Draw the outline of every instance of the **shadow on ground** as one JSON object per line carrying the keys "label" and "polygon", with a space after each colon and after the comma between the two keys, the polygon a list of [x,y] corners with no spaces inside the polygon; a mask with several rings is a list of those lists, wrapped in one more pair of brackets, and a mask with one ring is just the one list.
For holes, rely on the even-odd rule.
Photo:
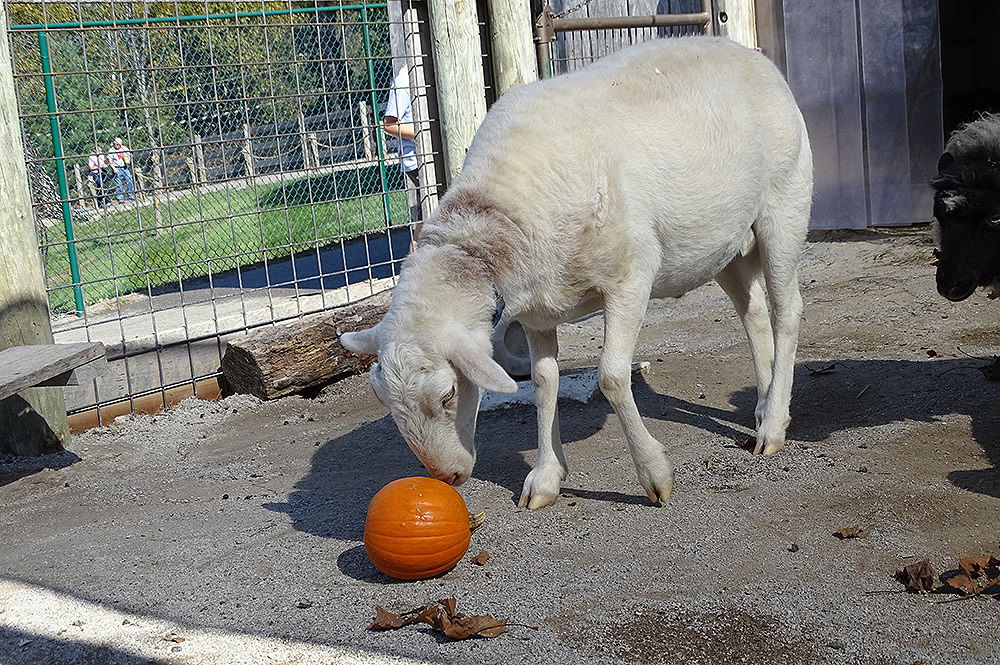
{"label": "shadow on ground", "polygon": [[[946,416],[961,414],[971,417],[972,435],[994,468],[950,471],[948,478],[956,487],[1000,498],[1000,414],[994,405],[1000,403],[1000,382],[989,381],[980,370],[987,362],[975,359],[901,360],[846,360],[800,363],[797,367],[789,438],[819,444],[835,433],[848,429],[872,427],[903,421],[933,423]],[[389,415],[323,444],[313,458],[311,471],[297,482],[286,503],[268,504],[268,509],[288,513],[297,529],[319,536],[361,542],[366,503],[357,497],[369,497],[390,480],[409,475],[427,475],[403,443]],[[507,488],[516,502],[529,467],[524,455],[535,448],[534,407],[516,407],[482,414],[477,434],[480,456],[474,476]],[[730,395],[731,410],[661,394],[640,377],[634,385],[637,404],[644,417],[687,425],[739,442],[747,440],[744,428],[752,427],[756,388],[741,388]],[[605,398],[598,396],[588,404],[564,403],[559,407],[562,436],[571,456],[574,442],[586,439],[605,427],[617,427]],[[594,491],[590,497],[621,503],[646,503],[645,497]],[[347,551],[341,565],[355,575],[364,551]]]}
{"label": "shadow on ground", "polygon": [[61,665],[80,664],[109,665],[165,665],[168,661],[146,657],[100,644],[95,644],[69,639],[55,639],[0,626],[0,661],[6,665],[39,665],[48,663]]}

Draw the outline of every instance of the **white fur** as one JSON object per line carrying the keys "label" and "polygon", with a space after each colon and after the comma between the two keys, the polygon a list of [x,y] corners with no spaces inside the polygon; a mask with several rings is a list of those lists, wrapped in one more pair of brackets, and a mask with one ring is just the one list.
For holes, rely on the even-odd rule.
{"label": "white fur", "polygon": [[[652,501],[667,499],[672,487],[673,469],[661,445],[649,434],[636,407],[630,385],[631,358],[649,297],[675,297],[716,278],[732,299],[747,331],[757,378],[757,453],[774,454],[784,446],[801,304],[796,269],[807,229],[812,190],[811,157],[804,123],[785,82],[767,58],[724,39],[699,38],[655,40],[622,51],[573,74],[515,88],[493,106],[471,145],[462,172],[423,229],[418,249],[407,259],[387,317],[376,329],[382,377],[372,379],[410,446],[436,477],[462,482],[473,470],[475,409],[461,401],[463,396],[479,401],[472,382],[489,389],[508,390],[490,365],[489,324],[494,283],[510,313],[524,325],[530,348],[538,414],[538,456],[524,486],[520,503],[534,509],[554,502],[567,469],[560,442],[556,406],[558,383],[556,325],[603,308],[606,339],[599,363],[599,385],[620,417],[640,482]],[[454,385],[460,394],[453,411],[441,407],[442,397]],[[348,348],[362,347],[366,333],[342,338]],[[461,370],[478,353],[479,379]]]}

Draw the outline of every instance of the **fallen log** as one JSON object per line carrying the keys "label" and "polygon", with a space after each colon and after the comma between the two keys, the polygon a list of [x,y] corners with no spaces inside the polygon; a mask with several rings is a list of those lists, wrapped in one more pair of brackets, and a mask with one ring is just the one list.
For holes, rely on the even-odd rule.
{"label": "fallen log", "polygon": [[385,292],[335,310],[305,317],[292,323],[262,329],[228,343],[221,363],[226,394],[246,392],[266,401],[320,387],[345,377],[368,371],[376,356],[359,354],[346,350],[339,342],[340,333],[361,330],[375,325],[385,316],[391,293]]}

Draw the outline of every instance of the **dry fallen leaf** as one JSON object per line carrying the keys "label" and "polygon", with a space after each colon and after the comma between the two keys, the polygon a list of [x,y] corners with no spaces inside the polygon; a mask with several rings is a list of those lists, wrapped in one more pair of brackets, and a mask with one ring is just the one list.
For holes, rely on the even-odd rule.
{"label": "dry fallen leaf", "polygon": [[165,641],[176,643],[181,643],[185,641],[185,638],[184,638],[172,633],[170,633],[161,638]]}
{"label": "dry fallen leaf", "polygon": [[[957,591],[967,595],[978,595],[995,586],[1000,588],[1000,570],[989,570],[1000,566],[1000,559],[990,556],[981,556],[979,557],[967,557],[960,559],[958,571],[946,577],[942,575],[943,589]],[[989,575],[990,571],[995,574]]]}
{"label": "dry fallen leaf", "polygon": [[927,559],[906,566],[897,572],[897,577],[906,585],[909,590],[924,593],[932,592],[934,585],[935,573],[929,561]]}
{"label": "dry fallen leaf", "polygon": [[[465,616],[457,611],[457,600],[454,598],[440,599],[436,604],[431,604],[399,614],[392,613],[380,607],[376,607],[376,618],[368,629],[375,631],[390,630],[417,623],[424,623],[453,640],[466,639],[478,637],[496,637],[505,632],[508,625],[507,620],[499,620],[490,616]],[[530,626],[525,627],[536,629]]]}
{"label": "dry fallen leaf", "polygon": [[482,566],[490,559],[490,555],[487,551],[483,550],[478,553],[478,554],[471,558],[471,563]]}
{"label": "dry fallen leaf", "polygon": [[811,375],[819,375],[829,373],[835,371],[837,363],[831,363],[819,368],[813,368],[806,366]]}
{"label": "dry fallen leaf", "polygon": [[932,357],[930,358],[937,357],[939,354],[933,349],[927,349],[926,353],[928,357]]}
{"label": "dry fallen leaf", "polygon": [[857,527],[843,527],[832,534],[842,540],[849,539],[858,538],[862,536],[865,530]]}

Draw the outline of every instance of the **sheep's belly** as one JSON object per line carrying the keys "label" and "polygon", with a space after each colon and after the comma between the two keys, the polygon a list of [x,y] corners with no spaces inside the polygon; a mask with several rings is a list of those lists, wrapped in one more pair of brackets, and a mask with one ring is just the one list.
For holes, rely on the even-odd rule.
{"label": "sheep's belly", "polygon": [[678,257],[670,257],[662,263],[651,288],[651,298],[679,298],[688,292],[713,280],[730,262],[738,251],[731,247],[726,247],[708,256],[700,257],[694,260],[682,260]]}

